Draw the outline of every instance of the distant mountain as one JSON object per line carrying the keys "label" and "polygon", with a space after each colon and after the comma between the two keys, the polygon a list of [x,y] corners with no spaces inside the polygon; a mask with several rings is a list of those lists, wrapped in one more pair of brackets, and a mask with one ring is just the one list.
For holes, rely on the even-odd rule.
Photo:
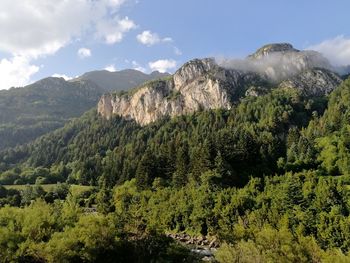
{"label": "distant mountain", "polygon": [[88,72],[76,79],[81,80],[87,80],[92,81],[102,88],[108,91],[116,91],[127,90],[134,87],[138,86],[147,81],[151,80],[165,77],[171,75],[168,73],[162,73],[155,71],[150,74],[146,74],[140,71],[132,69],[127,69],[119,71],[112,72],[105,70]]}
{"label": "distant mountain", "polygon": [[67,120],[73,117],[77,117],[94,106],[104,91],[104,90],[91,81],[83,80],[68,82],[61,78],[57,78],[49,77],[22,88],[12,88],[8,90],[0,90],[0,149],[13,146],[27,142],[47,132],[55,129],[64,125]]}
{"label": "distant mountain", "polygon": [[170,74],[164,73],[154,72],[150,74],[145,74],[136,70],[128,69],[117,72],[101,71],[95,71],[89,72],[76,79],[66,81],[62,78],[57,78],[51,77],[40,80],[30,85],[20,88],[12,88],[8,90],[0,90],[0,150],[22,144],[30,141],[48,132],[63,126],[71,118],[78,117],[88,110],[94,107],[103,93],[114,90],[127,90],[141,84],[146,81],[163,77]]}

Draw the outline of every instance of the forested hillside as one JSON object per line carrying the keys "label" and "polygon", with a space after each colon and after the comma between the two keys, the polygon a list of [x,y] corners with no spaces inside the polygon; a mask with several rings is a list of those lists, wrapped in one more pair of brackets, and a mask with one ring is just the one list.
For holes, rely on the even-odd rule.
{"label": "forested hillside", "polygon": [[0,91],[0,150],[22,144],[30,141],[39,137],[39,136],[63,126],[65,122],[71,118],[78,117],[86,111],[95,105],[99,97],[103,93],[103,89],[91,82],[86,81],[74,82],[68,82],[61,78],[47,78],[30,85],[23,88],[15,88]]}
{"label": "forested hillside", "polygon": [[145,74],[136,70],[125,70],[116,72],[100,71],[89,72],[76,79],[70,81],[66,81],[62,78],[57,78],[51,77],[43,79],[25,87],[8,89],[10,90],[0,90],[0,150],[29,142],[39,137],[44,134],[62,127],[69,119],[79,117],[85,112],[95,106],[102,94],[108,91],[127,90],[139,85],[145,81],[163,77],[169,75],[166,73],[153,72],[152,74]]}
{"label": "forested hillside", "polygon": [[[96,185],[100,177],[105,174],[114,179],[113,184],[120,183],[135,177],[150,186],[157,177],[162,178],[168,183],[175,185],[177,181],[185,184],[189,179],[189,174],[197,179],[204,172],[214,167],[218,161],[223,163],[226,175],[222,182],[226,185],[231,186],[238,184],[244,185],[250,176],[261,176],[277,172],[277,160],[287,155],[286,143],[289,131],[306,126],[310,120],[323,113],[325,106],[325,100],[321,98],[312,99],[302,96],[298,91],[290,89],[277,89],[264,96],[256,97],[247,97],[231,110],[202,111],[191,115],[178,117],[173,119],[164,119],[145,127],[141,127],[133,121],[129,121],[116,117],[109,121],[99,117],[93,109],[79,119],[72,121],[63,128],[39,139],[33,143],[25,146],[3,152],[1,162],[4,169],[10,169],[12,165],[23,163],[28,167],[44,167],[49,168],[56,165],[62,164],[71,170],[68,180],[78,183]],[[22,171],[13,178],[18,176],[25,181]]]}
{"label": "forested hillside", "polygon": [[[276,262],[282,258],[284,262],[347,262],[350,248],[349,211],[350,132],[349,113],[350,80],[346,80],[329,96],[314,97],[306,96],[296,89],[276,88],[260,96],[248,96],[241,99],[231,110],[203,110],[190,115],[163,119],[145,126],[116,116],[109,120],[100,117],[94,109],[67,124],[62,128],[38,139],[33,143],[1,151],[1,184],[37,184],[21,192],[3,189],[1,203],[26,208],[0,208],[1,232],[1,255],[9,259],[29,259],[35,262],[69,262],[76,260],[95,262],[111,257],[139,262],[137,258],[129,258],[133,251],[143,251],[143,262],[150,262],[155,259],[176,262],[179,258],[194,262],[197,257],[180,245],[163,235],[171,233],[185,233],[192,236],[203,236],[220,244],[214,258],[219,262]],[[92,186],[91,191],[79,194],[59,191],[49,192],[40,189],[40,184],[57,182]],[[38,206],[46,213],[42,219],[48,224],[39,224],[34,235],[27,232],[30,216],[34,216]],[[97,205],[97,216],[92,216],[82,212],[85,207],[93,207]],[[8,246],[15,237],[16,246]],[[14,224],[18,227],[9,231],[9,227]],[[54,213],[58,208],[61,215]]]}
{"label": "forested hillside", "polygon": [[350,263],[350,38],[349,17],[350,1],[211,1],[81,0],[0,0],[0,263],[332,263]]}

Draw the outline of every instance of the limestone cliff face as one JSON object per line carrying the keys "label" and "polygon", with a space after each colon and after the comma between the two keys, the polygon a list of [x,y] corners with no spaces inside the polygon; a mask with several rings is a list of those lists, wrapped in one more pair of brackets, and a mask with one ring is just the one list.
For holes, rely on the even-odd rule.
{"label": "limestone cliff face", "polygon": [[[131,93],[122,95],[112,94],[103,95],[98,104],[98,112],[104,117],[109,118],[114,114],[122,116],[128,119],[135,119],[139,124],[144,125],[155,121],[165,116],[174,116],[191,113],[202,109],[231,108],[230,94],[224,85],[230,85],[217,69],[213,60],[207,59],[204,60],[195,60],[190,62],[185,65],[172,77],[165,80],[158,80],[147,83]],[[208,74],[210,71],[213,75]]]}
{"label": "limestone cliff face", "polygon": [[263,47],[245,60],[236,63],[218,63],[213,59],[197,59],[187,62],[173,75],[164,79],[148,82],[133,90],[123,94],[109,94],[103,95],[98,104],[98,111],[100,115],[108,119],[115,114],[128,119],[133,119],[141,125],[145,125],[167,116],[173,117],[179,115],[192,113],[199,110],[224,108],[229,109],[243,96],[259,96],[267,93],[271,87],[290,88],[298,89],[307,96],[319,96],[327,94],[333,90],[341,81],[338,75],[330,71],[331,66],[321,54],[313,51],[300,51],[295,49],[289,44],[271,44]]}

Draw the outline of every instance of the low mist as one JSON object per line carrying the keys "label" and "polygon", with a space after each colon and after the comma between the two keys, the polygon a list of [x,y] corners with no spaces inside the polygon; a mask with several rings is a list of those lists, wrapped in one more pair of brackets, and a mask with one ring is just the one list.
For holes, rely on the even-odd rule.
{"label": "low mist", "polygon": [[335,71],[333,66],[329,62],[321,53],[314,51],[289,51],[287,52],[277,52],[262,56],[254,54],[244,59],[216,58],[216,62],[221,66],[228,69],[233,69],[245,72],[254,72],[262,75],[272,81],[279,81],[295,75],[308,68],[323,68]]}

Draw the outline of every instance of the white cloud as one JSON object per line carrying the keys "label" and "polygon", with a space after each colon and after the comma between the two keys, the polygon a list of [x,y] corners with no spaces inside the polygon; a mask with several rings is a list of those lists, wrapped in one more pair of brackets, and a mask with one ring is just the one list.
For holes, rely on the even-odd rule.
{"label": "white cloud", "polygon": [[142,33],[137,35],[137,41],[145,45],[150,46],[156,44],[160,42],[160,38],[156,33],[152,33],[149,31],[143,31]]}
{"label": "white cloud", "polygon": [[62,47],[69,43],[72,38],[80,35],[82,31],[89,23],[92,10],[91,2],[87,0],[58,1],[32,0],[15,1],[11,0],[1,0],[0,33],[1,38],[0,45],[0,50],[8,53],[35,58],[39,56],[53,54]]}
{"label": "white cloud", "polygon": [[326,40],[318,44],[309,47],[306,49],[315,50],[321,52],[325,57],[329,59],[332,64],[336,66],[346,65],[350,65],[350,38],[346,38],[345,36],[341,35],[336,37],[335,38]]}
{"label": "white cloud", "polygon": [[114,64],[112,64],[107,66],[104,68],[104,69],[111,72],[116,72],[117,70]]}
{"label": "white cloud", "polygon": [[120,42],[123,38],[125,33],[137,27],[135,23],[127,17],[126,17],[122,19],[116,18],[112,20],[102,20],[97,23],[97,34],[96,32],[97,37],[102,38],[105,42],[107,44],[114,44]]}
{"label": "white cloud", "polygon": [[126,0],[107,0],[110,6],[116,7],[120,7],[123,3],[125,3]]}
{"label": "white cloud", "polygon": [[78,56],[82,59],[86,58],[91,56],[91,50],[86,48],[80,48],[77,53]]}
{"label": "white cloud", "polygon": [[172,38],[168,37],[162,38],[156,33],[151,33],[153,32],[146,30],[148,31],[144,31],[140,34],[138,34],[136,38],[137,38],[138,42],[145,45],[150,46],[163,42],[171,42],[173,41]]}
{"label": "white cloud", "polygon": [[73,77],[70,77],[64,74],[58,74],[56,73],[52,75],[52,77],[61,78],[65,79],[67,81],[73,79]]}
{"label": "white cloud", "polygon": [[173,39],[169,37],[166,37],[162,39],[162,42],[171,42],[169,43],[173,42]]}
{"label": "white cloud", "polygon": [[174,53],[179,56],[181,56],[182,55],[182,51],[178,48],[176,46],[172,47],[174,48]]}
{"label": "white cloud", "polygon": [[139,64],[138,62],[134,61],[132,61],[133,68],[136,70],[140,71],[144,73],[146,72],[146,69]]}
{"label": "white cloud", "polygon": [[175,68],[177,64],[175,60],[169,59],[171,60],[166,59],[163,59],[152,62],[149,62],[149,67],[154,71],[158,71],[162,73],[167,72],[167,71]]}
{"label": "white cloud", "polygon": [[29,81],[32,75],[39,71],[39,66],[31,65],[26,57],[20,56],[15,56],[10,59],[4,59],[0,60],[0,78],[1,82],[0,89],[7,89],[11,87],[20,87],[26,85]]}
{"label": "white cloud", "polygon": [[[39,66],[31,65],[35,59],[56,53],[60,49],[79,39],[89,38],[92,36],[97,36],[105,42],[109,44],[113,44],[119,42],[123,39],[125,33],[136,27],[135,23],[129,18],[120,18],[118,14],[119,9],[127,0],[59,0],[55,1],[39,0],[24,0],[20,1],[6,0],[1,0],[0,19],[0,52],[11,55],[12,59],[5,59],[1,60],[2,65],[0,74],[7,81],[1,80],[2,85],[7,86],[12,86],[28,84],[32,75],[39,70]],[[18,64],[20,59],[22,61],[19,70],[9,73],[10,69],[4,68],[3,64]],[[26,74],[22,75],[22,69]]]}

